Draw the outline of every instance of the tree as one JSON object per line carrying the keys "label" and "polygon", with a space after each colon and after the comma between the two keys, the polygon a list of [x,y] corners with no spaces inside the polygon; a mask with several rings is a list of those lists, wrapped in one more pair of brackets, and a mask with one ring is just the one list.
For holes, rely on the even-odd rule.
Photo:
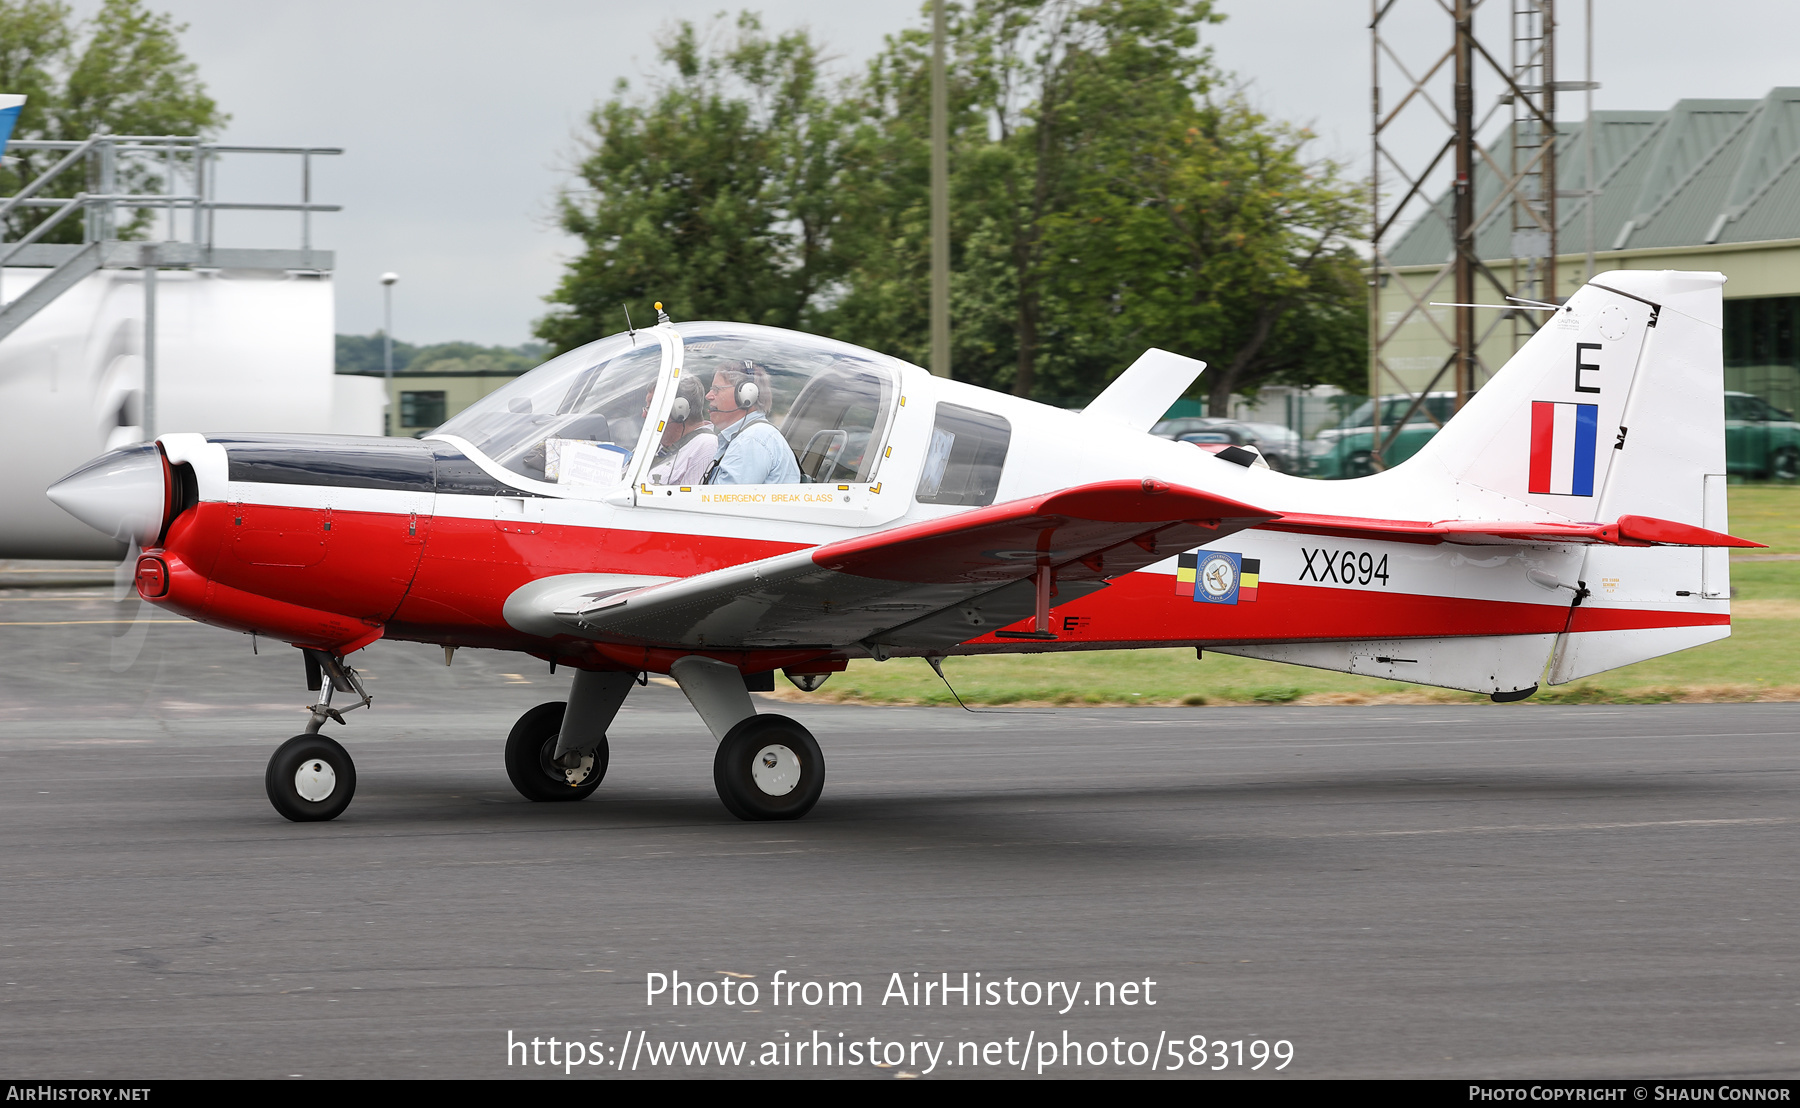
{"label": "tree", "polygon": [[659,58],[675,75],[655,85],[649,102],[631,100],[626,82],[588,118],[593,137],[579,172],[590,193],[565,195],[560,204],[560,224],[586,244],[549,300],[559,308],[539,321],[535,332],[561,351],[623,329],[627,303],[639,324],[652,322],[651,303],[660,300],[684,318],[722,318],[789,327],[805,326],[842,268],[834,237],[839,210],[836,195],[846,111],[823,84],[820,50],[802,30],[769,38],[755,16],[745,13],[728,29],[721,17],[702,35],[691,22],[681,22],[659,45]]}
{"label": "tree", "polygon": [[[1229,90],[1198,30],[1219,19],[1210,0],[970,0],[946,5],[952,252],[952,368],[956,378],[1053,403],[1084,404],[1151,344],[1208,360],[1202,383],[1213,411],[1272,382],[1356,384],[1362,376],[1366,297],[1352,240],[1363,222],[1360,193],[1335,164],[1306,158],[1307,133],[1264,118]],[[662,57],[680,75],[646,105],[615,99],[594,112],[595,150],[583,166],[593,199],[564,204],[564,225],[588,242],[553,299],[566,309],[542,322],[538,333],[564,348],[620,328],[619,302],[663,298],[688,318],[711,315],[813,329],[923,363],[928,348],[930,32],[922,25],[895,35],[857,83],[832,87],[820,74],[818,48],[797,32],[771,40],[745,15],[733,40],[707,48],[687,23],[665,40]]]}
{"label": "tree", "polygon": [[1303,159],[1310,134],[1269,121],[1236,96],[1174,112],[1148,131],[1114,133],[1092,153],[1106,168],[1073,206],[1055,217],[1049,239],[1061,314],[1074,319],[1103,304],[1105,320],[1085,327],[1118,355],[1156,345],[1204,358],[1211,364],[1198,384],[1212,414],[1228,414],[1231,395],[1253,395],[1266,383],[1335,384],[1357,392],[1366,374],[1366,287],[1352,242],[1366,222],[1361,184],[1344,180],[1337,165]]}
{"label": "tree", "polygon": [[[395,373],[412,371],[441,373],[448,372],[523,373],[545,361],[549,349],[542,343],[528,342],[515,347],[487,346],[466,342],[449,342],[420,346],[396,340],[392,343]],[[336,336],[336,369],[337,373],[379,376],[385,372],[385,354],[382,334]]]}
{"label": "tree", "polygon": [[[1090,152],[1108,136],[1140,130],[1152,120],[1180,111],[1216,79],[1206,51],[1199,48],[1197,26],[1217,19],[1208,0],[976,0],[968,6],[948,6],[947,53],[952,85],[953,363],[956,376],[1026,396],[1043,395],[1040,378],[1046,360],[1091,362],[1088,334],[1047,313],[1060,279],[1049,251],[1049,230],[1091,189],[1096,166]],[[889,250],[859,249],[840,317],[862,340],[922,347],[926,209],[929,33],[917,28],[894,37],[870,71],[864,113],[888,156],[861,160],[875,175],[852,192],[882,196],[876,237],[892,244]],[[1063,380],[1093,375],[1088,371],[1057,374]]]}
{"label": "tree", "polygon": [[[177,37],[187,28],[145,7],[141,0],[106,0],[92,19],[76,23],[68,6],[53,0],[0,0],[0,90],[26,93],[28,99],[14,134],[15,139],[81,140],[97,133],[214,136],[228,120],[200,82],[196,66],[183,55]],[[50,166],[62,152],[12,150],[19,164],[0,169],[0,192],[12,193]],[[129,163],[121,167],[119,186],[127,191],[150,192],[163,188],[156,168]],[[48,215],[41,209],[17,209],[7,217],[7,238],[18,237]],[[41,195],[64,198],[95,184],[68,170]],[[157,213],[139,209],[118,232],[126,239],[141,236]],[[50,241],[80,241],[81,226],[71,219],[51,232]]]}

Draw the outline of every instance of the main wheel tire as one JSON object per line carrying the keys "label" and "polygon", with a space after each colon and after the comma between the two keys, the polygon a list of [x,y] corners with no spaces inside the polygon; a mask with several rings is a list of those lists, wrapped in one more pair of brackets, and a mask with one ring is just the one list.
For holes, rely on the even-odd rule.
{"label": "main wheel tire", "polygon": [[609,763],[609,746],[603,734],[590,761],[572,773],[552,763],[566,708],[565,701],[540,704],[522,715],[509,734],[505,750],[505,764],[509,779],[521,795],[534,802],[575,801],[585,799],[597,789],[604,778]]}
{"label": "main wheel tire", "polygon": [[354,763],[343,747],[332,739],[318,734],[302,734],[289,739],[276,749],[269,762],[265,776],[266,792],[274,808],[288,820],[299,822],[327,821],[335,818],[345,810],[353,798],[356,782]]}
{"label": "main wheel tire", "polygon": [[719,744],[714,767],[715,785],[722,802],[732,814],[746,821],[799,819],[810,811],[821,795],[825,773],[824,757],[812,735],[796,721],[781,715],[757,715],[736,724]]}

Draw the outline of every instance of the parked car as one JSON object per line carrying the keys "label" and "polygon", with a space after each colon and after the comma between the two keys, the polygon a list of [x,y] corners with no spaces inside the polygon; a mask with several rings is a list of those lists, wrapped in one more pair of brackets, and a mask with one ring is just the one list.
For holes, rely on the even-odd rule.
{"label": "parked car", "polygon": [[[1761,398],[1747,392],[1729,391],[1725,393],[1727,468],[1729,474],[1776,480],[1800,480],[1800,424],[1791,413],[1774,407]],[[1310,475],[1325,478],[1353,478],[1373,473],[1371,416],[1373,405],[1366,401],[1346,418],[1342,427],[1321,432],[1309,446]],[[1411,457],[1438,431],[1439,422],[1450,419],[1454,393],[1432,393],[1383,454],[1389,466]],[[1383,435],[1402,419],[1413,402],[1412,397],[1383,397]]]}
{"label": "parked car", "polygon": [[[1365,401],[1342,420],[1338,428],[1322,431],[1308,446],[1309,475],[1328,479],[1361,477],[1373,473],[1373,402]],[[1383,456],[1386,464],[1392,465],[1409,458],[1419,450],[1453,414],[1455,394],[1451,392],[1435,392],[1429,394],[1385,449]],[[1416,398],[1409,396],[1383,396],[1382,401],[1382,435],[1389,436],[1413,406]]]}
{"label": "parked car", "polygon": [[1207,430],[1212,421],[1211,417],[1196,417],[1171,418],[1162,420],[1152,426],[1149,433],[1162,437],[1178,440],[1185,434]]}
{"label": "parked car", "polygon": [[1800,479],[1800,424],[1791,413],[1774,407],[1758,396],[1744,392],[1728,391],[1725,395],[1727,473],[1782,481]]}
{"label": "parked car", "polygon": [[1299,473],[1305,457],[1298,433],[1278,424],[1232,420],[1221,417],[1179,417],[1161,421],[1151,427],[1151,433],[1183,441],[1197,441],[1188,437],[1194,434],[1215,432],[1227,434],[1231,443],[1256,446],[1270,468],[1286,473]]}

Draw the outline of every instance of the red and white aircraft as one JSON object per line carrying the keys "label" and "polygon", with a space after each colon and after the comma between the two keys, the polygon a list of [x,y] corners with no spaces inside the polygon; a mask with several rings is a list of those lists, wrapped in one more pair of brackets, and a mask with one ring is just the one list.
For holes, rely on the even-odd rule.
{"label": "red and white aircraft", "polygon": [[527,711],[506,741],[506,769],[521,794],[539,801],[584,799],[607,772],[609,725],[640,674],[672,675],[718,742],[714,779],[724,805],[742,819],[797,819],[820,797],[825,765],[815,738],[792,718],[756,712],[748,691],[770,688],[776,669],[809,692],[852,659],[1181,646],[1488,693],[1497,701],[1729,635],[1728,547],[1757,545],[1726,535],[1720,274],[1619,271],[1586,284],[1415,458],[1375,477],[1326,484],[1271,472],[1245,450],[1211,453],[1146,433],[1204,364],[1151,349],[1079,414],[945,380],[878,353],[806,334],[731,323],[669,323],[593,343],[535,369],[419,441],[304,435],[178,433],[106,454],[50,488],[51,499],[99,530],[140,544],[135,581],[142,598],[194,619],[300,646],[317,702],[309,728],[277,749],[265,778],[270,801],[289,820],[330,820],[348,805],[356,784],[350,755],[321,733],[334,691],[368,699],[346,658],[381,637],[524,652],[575,672],[569,699]]}

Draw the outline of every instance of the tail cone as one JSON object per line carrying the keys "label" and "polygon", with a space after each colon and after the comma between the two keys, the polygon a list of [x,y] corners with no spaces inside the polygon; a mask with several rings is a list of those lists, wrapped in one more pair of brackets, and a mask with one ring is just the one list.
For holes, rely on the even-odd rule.
{"label": "tail cone", "polygon": [[45,494],[64,511],[99,531],[123,542],[135,542],[140,546],[153,545],[160,534],[165,515],[167,495],[163,463],[155,444],[144,443],[115,449],[83,465],[49,487]]}

